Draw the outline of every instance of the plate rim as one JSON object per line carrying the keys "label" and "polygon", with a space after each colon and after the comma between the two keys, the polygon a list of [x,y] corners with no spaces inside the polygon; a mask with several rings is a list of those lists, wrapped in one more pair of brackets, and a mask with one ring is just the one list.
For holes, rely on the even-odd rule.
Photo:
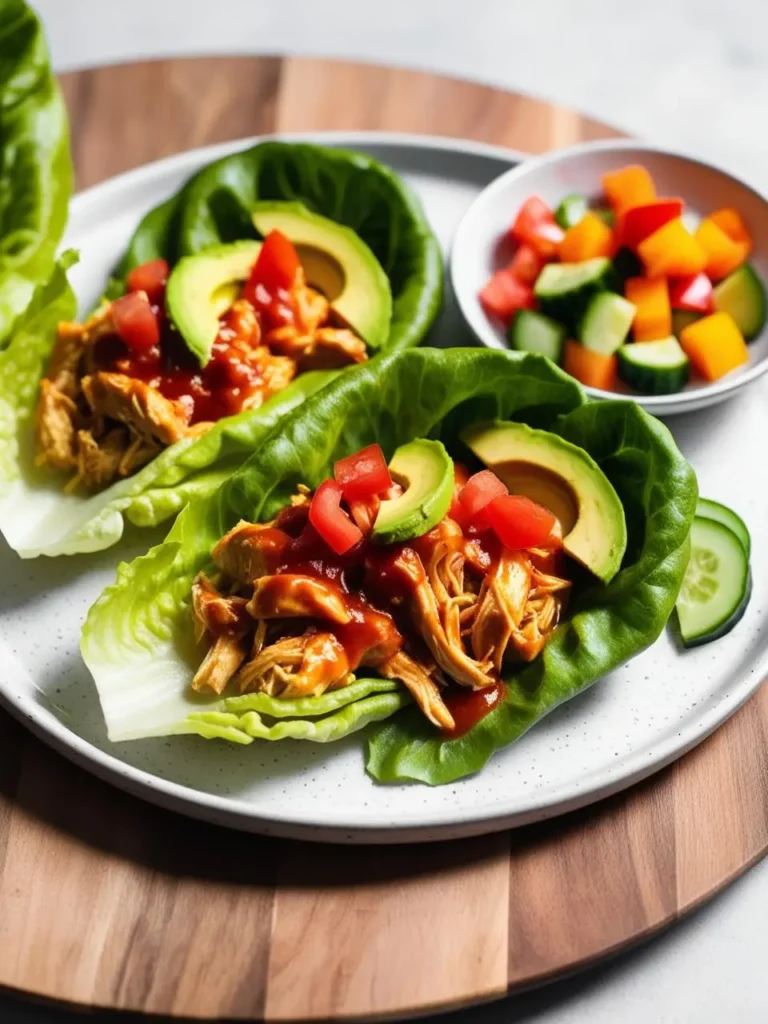
{"label": "plate rim", "polygon": [[[218,825],[261,834],[318,841],[386,844],[413,841],[438,841],[483,834],[519,827],[596,803],[647,778],[688,752],[721,725],[754,694],[768,671],[768,647],[739,684],[730,688],[728,694],[680,733],[686,738],[673,737],[652,747],[655,757],[636,752],[626,757],[627,771],[584,792],[572,791],[569,797],[532,799],[526,811],[495,810],[481,814],[445,806],[429,812],[411,812],[396,823],[382,825],[339,819],[332,824],[307,821],[305,817],[277,812],[260,814],[243,800],[201,791],[137,768],[79,736],[38,703],[0,681],[0,704],[40,739],[93,775],[127,792],[169,810]],[[204,163],[267,139],[277,139],[359,146],[379,144],[497,159],[513,165],[525,159],[525,154],[505,147],[446,136],[428,136],[417,133],[362,131],[276,133],[232,140],[186,151],[136,167],[83,190],[71,200],[75,213],[97,199],[165,171],[173,172]],[[27,675],[25,667],[13,656],[16,671]]]}
{"label": "plate rim", "polygon": [[[484,347],[496,349],[505,349],[489,324],[480,329],[475,323],[467,307],[469,301],[467,289],[457,282],[458,274],[454,252],[462,247],[458,244],[481,208],[506,186],[508,182],[535,172],[540,168],[584,153],[620,150],[641,150],[665,155],[713,171],[750,192],[768,207],[768,197],[754,185],[716,163],[687,152],[663,145],[632,138],[592,140],[549,151],[526,160],[502,174],[482,190],[466,210],[457,228],[449,258],[449,274],[451,286],[458,307],[466,325]],[[674,415],[697,411],[732,397],[768,372],[768,355],[742,374],[694,390],[678,392],[670,395],[627,395],[584,386],[584,390],[590,397],[606,400],[633,401],[655,416]]]}

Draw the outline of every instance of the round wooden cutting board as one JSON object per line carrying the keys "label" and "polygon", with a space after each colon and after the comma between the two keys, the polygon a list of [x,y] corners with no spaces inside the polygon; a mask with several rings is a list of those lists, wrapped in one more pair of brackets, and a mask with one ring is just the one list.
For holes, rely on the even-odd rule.
{"label": "round wooden cutting board", "polygon": [[[281,1020],[404,1016],[486,1000],[595,960],[646,935],[691,909],[764,854],[768,840],[768,689],[763,689],[713,737],[651,780],[602,804],[538,826],[462,841],[395,847],[335,847],[263,838],[212,827],[161,810],[107,786],[45,747],[6,714],[0,712],[0,985],[75,1004],[195,1017]],[[474,84],[414,72],[306,59],[171,60],[65,75],[79,188],[139,164],[202,144],[277,130],[383,129],[461,136],[534,152],[616,133],[572,112]]]}

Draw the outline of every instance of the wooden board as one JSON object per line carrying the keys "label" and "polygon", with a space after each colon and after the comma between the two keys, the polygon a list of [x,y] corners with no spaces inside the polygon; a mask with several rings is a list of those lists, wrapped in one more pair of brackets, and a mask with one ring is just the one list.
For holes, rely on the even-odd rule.
{"label": "wooden board", "polygon": [[[702,901],[764,854],[768,841],[768,690],[764,689],[707,742],[650,781],[593,808],[535,827],[452,843],[371,848],[318,846],[235,833],[173,815],[112,789],[51,751],[0,712],[0,985],[71,1003],[194,1017],[283,1020],[372,1017],[415,1014],[492,998],[588,963],[659,929]],[[172,60],[65,75],[79,188],[152,159],[205,143],[279,129],[389,129],[462,136],[534,151],[615,133],[572,112],[484,87],[426,74],[320,61],[267,59]]]}

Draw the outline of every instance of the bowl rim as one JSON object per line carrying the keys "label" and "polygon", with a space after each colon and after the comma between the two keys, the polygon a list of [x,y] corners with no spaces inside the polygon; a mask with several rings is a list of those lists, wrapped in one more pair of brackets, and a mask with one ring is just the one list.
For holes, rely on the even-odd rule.
{"label": "bowl rim", "polygon": [[[474,323],[468,304],[476,299],[470,295],[457,270],[456,252],[465,250],[464,237],[482,209],[512,181],[534,174],[541,168],[589,153],[636,150],[659,154],[713,171],[749,192],[768,208],[768,197],[754,186],[716,163],[664,145],[631,138],[593,140],[555,149],[527,159],[498,176],[476,196],[463,215],[454,234],[449,253],[449,271],[452,290],[463,319],[480,343],[489,348],[506,349],[489,321],[480,327]],[[652,412],[691,412],[714,403],[747,386],[768,372],[768,354],[744,372],[692,390],[676,392],[668,395],[639,395],[614,392],[581,385],[590,397],[609,400],[633,401]]]}

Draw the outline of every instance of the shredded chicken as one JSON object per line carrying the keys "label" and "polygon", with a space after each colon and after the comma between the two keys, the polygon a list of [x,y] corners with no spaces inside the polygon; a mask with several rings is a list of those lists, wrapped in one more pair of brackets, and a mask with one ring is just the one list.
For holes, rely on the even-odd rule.
{"label": "shredded chicken", "polygon": [[186,435],[188,417],[183,402],[168,400],[158,391],[142,381],[124,374],[107,372],[98,372],[83,379],[82,390],[94,414],[116,420],[126,424],[140,437],[155,439],[164,445],[171,445]]}
{"label": "shredded chicken", "polygon": [[301,372],[322,369],[336,369],[352,363],[364,362],[367,358],[367,352],[365,342],[348,329],[342,328],[325,327],[315,330],[310,343],[302,352],[297,363]]}
{"label": "shredded chicken", "polygon": [[497,673],[501,672],[502,662],[512,635],[519,627],[524,614],[530,589],[531,577],[530,562],[523,553],[503,549],[497,564],[485,575],[477,602],[471,634],[471,647],[476,658],[483,662],[490,662]]}
{"label": "shredded chicken", "polygon": [[84,325],[68,322],[61,322],[58,327],[56,338],[50,356],[46,377],[61,393],[74,400],[79,392],[79,366],[86,348],[87,331]]}
{"label": "shredded chicken", "polygon": [[340,589],[320,580],[305,575],[284,574],[263,576],[254,582],[254,594],[248,605],[248,611],[254,619],[297,618],[311,618],[341,625],[349,623],[352,617]]}
{"label": "shredded chicken", "polygon": [[265,648],[240,671],[237,680],[241,693],[257,691],[285,699],[320,695],[328,690],[346,686],[353,678],[349,670],[349,663],[343,646],[332,633],[308,633],[302,636],[283,639]]}
{"label": "shredded chicken", "polygon": [[247,655],[247,644],[243,636],[225,633],[216,637],[194,677],[191,685],[194,690],[199,691],[208,689],[220,695],[238,670]]}
{"label": "shredded chicken", "polygon": [[90,430],[79,430],[77,436],[77,472],[67,486],[67,490],[74,490],[80,483],[90,490],[96,490],[106,486],[120,474],[120,466],[127,450],[127,431],[121,426],[110,431],[98,443]]}
{"label": "shredded chicken", "polygon": [[406,687],[420,709],[431,722],[439,728],[450,729],[454,727],[454,719],[444,702],[437,684],[424,668],[404,651],[400,651],[390,659],[378,665],[378,669],[385,677],[401,681]]}
{"label": "shredded chicken", "polygon": [[247,584],[252,583],[267,574],[289,542],[289,538],[270,524],[254,524],[241,521],[221,539],[212,551],[212,558],[217,567],[228,576],[239,583]]}
{"label": "shredded chicken", "polygon": [[247,600],[243,597],[222,595],[204,573],[199,573],[195,580],[192,589],[192,605],[197,639],[201,640],[207,632],[220,633],[224,632],[245,634],[248,630],[250,625],[247,613]]}
{"label": "shredded chicken", "polygon": [[39,400],[36,415],[37,466],[47,465],[58,470],[74,469],[77,465],[77,448],[76,431],[77,407],[74,401],[45,378],[41,383]]}
{"label": "shredded chicken", "polygon": [[[133,358],[118,338],[112,302],[104,302],[84,323],[60,322],[41,389],[37,415],[36,441],[38,465],[74,472],[66,489],[84,488],[92,491],[104,488],[114,480],[136,472],[164,448],[184,438],[199,438],[213,426],[212,421],[190,423],[201,410],[197,397],[210,395],[220,408],[245,411],[259,408],[270,396],[284,389],[300,371],[336,368],[367,359],[365,343],[347,329],[335,327],[329,299],[308,285],[300,267],[286,307],[293,311],[294,322],[266,330],[256,308],[234,288],[223,288],[214,303],[220,322],[218,339],[224,346],[223,361],[230,364],[222,377],[215,363],[210,376],[195,385],[203,390],[182,394],[178,401],[165,397],[157,380],[145,381],[131,375]],[[162,335],[158,375],[165,373],[166,337]],[[119,424],[129,429],[116,436],[114,430]],[[124,438],[119,460],[117,436]],[[182,358],[177,368],[187,374]]]}

